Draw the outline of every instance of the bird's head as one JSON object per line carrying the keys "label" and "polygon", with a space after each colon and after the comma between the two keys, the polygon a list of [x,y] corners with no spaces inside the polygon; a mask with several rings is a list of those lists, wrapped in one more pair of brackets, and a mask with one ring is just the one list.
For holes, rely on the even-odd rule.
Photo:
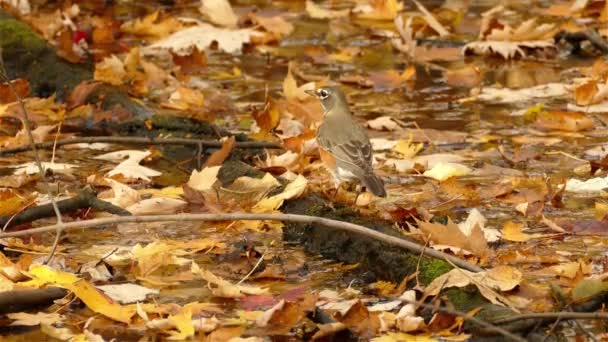
{"label": "bird's head", "polygon": [[336,108],[341,108],[343,105],[345,109],[348,109],[348,104],[345,95],[339,87],[331,86],[327,86],[325,87],[321,87],[313,91],[314,90],[307,91],[308,95],[316,96],[319,100],[326,114],[327,113]]}

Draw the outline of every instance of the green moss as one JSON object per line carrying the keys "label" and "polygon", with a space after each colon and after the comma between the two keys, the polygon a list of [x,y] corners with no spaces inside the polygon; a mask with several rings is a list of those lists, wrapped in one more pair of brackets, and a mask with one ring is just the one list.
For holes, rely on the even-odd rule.
{"label": "green moss", "polygon": [[44,97],[57,94],[59,98],[65,97],[70,90],[82,81],[92,78],[91,64],[71,64],[59,58],[52,47],[43,39],[36,34],[29,26],[17,20],[4,17],[0,20],[0,47],[2,47],[4,60],[9,78],[24,78],[28,80],[34,95]]}
{"label": "green moss", "polygon": [[34,52],[38,52],[46,48],[46,42],[34,33],[28,25],[13,19],[8,19],[0,17],[0,44],[4,49],[8,49],[12,47],[22,47]]}
{"label": "green moss", "polygon": [[474,308],[488,304],[488,302],[479,292],[475,286],[468,286],[463,288],[450,288],[442,290],[442,295],[446,296],[453,305],[460,311],[468,311]]}
{"label": "green moss", "polygon": [[449,271],[454,268],[446,262],[442,260],[430,258],[423,258],[420,263],[420,269],[419,279],[424,285],[428,285],[431,281]]}

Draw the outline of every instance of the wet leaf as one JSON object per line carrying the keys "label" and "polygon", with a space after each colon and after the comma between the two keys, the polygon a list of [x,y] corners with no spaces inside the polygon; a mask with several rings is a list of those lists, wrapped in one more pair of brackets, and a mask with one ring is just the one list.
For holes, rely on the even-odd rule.
{"label": "wet leaf", "polygon": [[331,19],[343,17],[348,16],[350,12],[348,9],[340,10],[334,10],[326,9],[318,5],[311,0],[306,0],[306,11],[308,15],[312,18],[319,19]]}
{"label": "wet leaf", "polygon": [[201,6],[199,9],[202,14],[206,17],[213,23],[222,26],[230,28],[236,27],[237,22],[238,18],[234,12],[230,4],[227,0],[201,0]]}
{"label": "wet leaf", "polygon": [[114,302],[104,295],[86,280],[77,278],[75,275],[68,273],[54,270],[48,267],[40,265],[34,265],[29,269],[29,274],[35,280],[43,284],[47,283],[63,287],[73,292],[80,299],[92,310],[114,320],[125,323],[129,323],[132,317],[135,313],[135,307],[122,306]]}

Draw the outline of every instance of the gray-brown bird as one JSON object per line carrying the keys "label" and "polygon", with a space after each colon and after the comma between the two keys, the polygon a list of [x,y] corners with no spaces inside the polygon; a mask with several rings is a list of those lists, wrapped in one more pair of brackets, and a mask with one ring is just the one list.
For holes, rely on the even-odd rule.
{"label": "gray-brown bird", "polygon": [[321,159],[331,174],[337,188],[344,181],[360,181],[368,191],[379,197],[387,197],[383,181],[375,174],[372,165],[372,148],[365,129],[355,121],[350,110],[345,96],[339,87],[322,87],[313,92],[307,92],[319,99],[324,111],[323,124],[318,128],[317,137]]}

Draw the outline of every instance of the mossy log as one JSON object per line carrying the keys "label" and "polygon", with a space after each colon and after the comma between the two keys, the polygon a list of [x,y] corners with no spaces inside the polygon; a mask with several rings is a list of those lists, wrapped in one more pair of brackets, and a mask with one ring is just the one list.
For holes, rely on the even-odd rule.
{"label": "mossy log", "polygon": [[[90,60],[82,64],[69,63],[58,56],[54,48],[28,25],[12,17],[7,13],[0,10],[0,44],[6,68],[7,76],[11,79],[23,78],[28,80],[32,95],[42,97],[47,97],[55,94],[60,99],[64,99],[79,84],[84,81],[93,79],[93,65]],[[90,95],[91,99],[99,99],[103,108],[112,108],[119,105],[136,116],[149,116],[149,109],[131,100],[127,94],[119,88],[108,86],[103,86]]]}
{"label": "mossy log", "polygon": [[[434,279],[452,269],[452,266],[445,261],[424,256],[366,237],[330,228],[304,224],[286,223],[283,229],[283,241],[300,244],[308,253],[319,254],[326,258],[350,264],[359,264],[358,269],[367,282],[382,280],[398,283],[408,276],[418,271],[418,278],[422,285],[427,285]],[[334,208],[328,208],[326,200],[315,193],[302,198],[286,201],[282,209],[283,213],[317,216],[358,224],[381,232],[388,235],[404,238],[402,234],[394,228],[392,223],[375,217],[366,217],[347,206],[334,202]],[[462,288],[450,288],[442,291],[442,296],[446,297],[458,311],[466,312],[478,307],[484,308],[477,315],[490,323],[495,316],[500,317],[515,313],[509,309],[489,303],[473,286]],[[226,162],[218,173],[218,178],[225,187],[241,176],[263,177],[264,173],[242,162]],[[510,325],[506,328],[511,331],[524,331],[533,327],[535,322],[522,322],[515,325]],[[471,330],[482,334],[488,332],[471,325]]]}

